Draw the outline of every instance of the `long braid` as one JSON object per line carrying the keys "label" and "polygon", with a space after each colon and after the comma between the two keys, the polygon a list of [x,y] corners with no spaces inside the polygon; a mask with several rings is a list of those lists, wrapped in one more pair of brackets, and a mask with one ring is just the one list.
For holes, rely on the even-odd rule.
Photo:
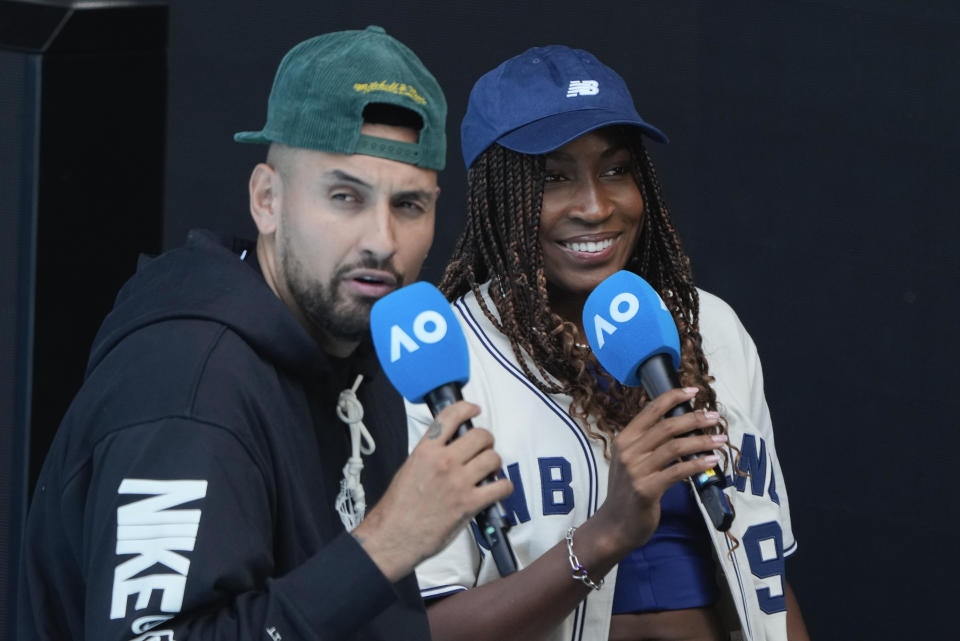
{"label": "long braid", "polygon": [[[581,419],[590,435],[604,440],[620,431],[649,400],[643,389],[622,386],[600,368],[590,350],[576,345],[577,326],[564,320],[550,308],[539,229],[545,173],[543,156],[522,155],[495,144],[481,154],[468,171],[468,205],[466,226],[455,247],[454,254],[439,287],[450,300],[472,290],[486,317],[509,339],[518,362],[527,377],[546,394],[564,393],[572,397],[570,413]],[[652,160],[638,135],[624,128],[632,158],[631,171],[641,193],[645,209],[640,236],[626,267],[645,278],[659,293],[676,321],[681,341],[680,382],[685,386],[697,386],[700,390],[694,401],[695,408],[717,410],[716,401],[699,331],[699,297],[693,283],[690,262],[671,223]],[[496,309],[489,309],[479,287],[490,280],[489,293]],[[723,421],[715,431],[726,432]]]}

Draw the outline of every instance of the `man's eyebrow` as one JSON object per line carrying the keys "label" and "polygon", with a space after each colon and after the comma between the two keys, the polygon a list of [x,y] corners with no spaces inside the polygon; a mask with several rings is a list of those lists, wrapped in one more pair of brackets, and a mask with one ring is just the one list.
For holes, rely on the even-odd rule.
{"label": "man's eyebrow", "polygon": [[372,185],[361,179],[353,175],[338,169],[334,169],[326,173],[326,175],[335,179],[357,185],[367,189],[371,189]]}
{"label": "man's eyebrow", "polygon": [[391,200],[417,200],[428,203],[436,199],[437,194],[436,191],[424,190],[404,190],[391,195]]}

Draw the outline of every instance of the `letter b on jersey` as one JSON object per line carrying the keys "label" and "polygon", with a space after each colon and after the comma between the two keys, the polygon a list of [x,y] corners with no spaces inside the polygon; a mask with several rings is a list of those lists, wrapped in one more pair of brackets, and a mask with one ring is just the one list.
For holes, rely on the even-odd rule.
{"label": "letter b on jersey", "polygon": [[570,463],[562,457],[546,457],[537,459],[540,471],[543,515],[560,514],[567,514],[574,508],[574,495],[571,487],[572,477],[572,471]]}

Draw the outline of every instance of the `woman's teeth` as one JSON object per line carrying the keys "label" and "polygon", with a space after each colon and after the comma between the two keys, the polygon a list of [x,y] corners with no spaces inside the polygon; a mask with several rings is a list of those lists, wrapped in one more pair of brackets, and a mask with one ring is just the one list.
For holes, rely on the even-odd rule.
{"label": "woman's teeth", "polygon": [[565,247],[573,251],[578,252],[594,253],[602,251],[612,245],[615,239],[611,238],[605,240],[594,242],[569,242],[563,243]]}

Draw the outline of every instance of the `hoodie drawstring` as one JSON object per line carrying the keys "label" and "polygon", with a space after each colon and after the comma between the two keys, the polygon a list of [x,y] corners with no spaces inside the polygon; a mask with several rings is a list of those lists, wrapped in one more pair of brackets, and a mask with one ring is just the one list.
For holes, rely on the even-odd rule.
{"label": "hoodie drawstring", "polygon": [[366,506],[364,489],[360,477],[363,466],[361,455],[371,455],[375,450],[375,442],[362,420],[364,411],[356,392],[364,377],[359,374],[352,387],[341,391],[337,405],[337,416],[349,426],[351,441],[351,454],[343,469],[343,477],[335,504],[335,508],[348,532],[352,531],[364,518]]}

